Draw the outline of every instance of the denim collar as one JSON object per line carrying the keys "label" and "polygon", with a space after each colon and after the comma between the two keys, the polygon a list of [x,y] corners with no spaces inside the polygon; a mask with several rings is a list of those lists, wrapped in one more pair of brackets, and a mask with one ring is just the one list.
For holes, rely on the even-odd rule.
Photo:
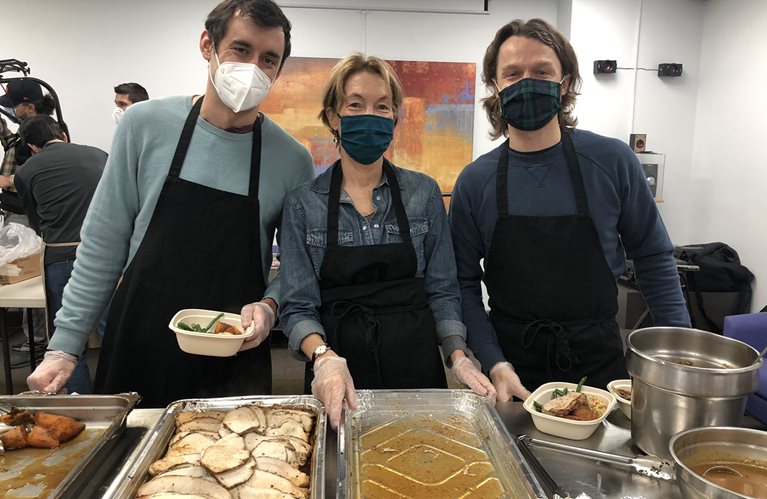
{"label": "denim collar", "polygon": [[[332,169],[336,167],[340,167],[340,159],[332,165],[324,172],[314,179],[310,188],[315,192],[325,195],[329,194]],[[406,186],[403,177],[399,168],[392,164],[384,157],[384,161],[390,164],[393,168],[398,182],[400,186],[400,190],[405,190]],[[375,189],[379,188],[383,185],[388,185],[388,180],[385,175],[382,175],[381,179]],[[340,199],[342,202],[346,201],[346,202],[350,201],[349,195],[342,191]]]}

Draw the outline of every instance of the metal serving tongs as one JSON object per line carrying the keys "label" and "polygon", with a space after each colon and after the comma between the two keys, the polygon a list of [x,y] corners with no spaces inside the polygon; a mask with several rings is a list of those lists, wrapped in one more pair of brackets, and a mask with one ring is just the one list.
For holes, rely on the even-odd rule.
{"label": "metal serving tongs", "polygon": [[636,472],[647,476],[664,480],[675,480],[676,476],[673,463],[658,458],[654,456],[638,456],[630,457],[558,443],[545,441],[523,435],[518,438],[522,440],[528,445],[540,447],[590,459],[619,467],[631,469]]}

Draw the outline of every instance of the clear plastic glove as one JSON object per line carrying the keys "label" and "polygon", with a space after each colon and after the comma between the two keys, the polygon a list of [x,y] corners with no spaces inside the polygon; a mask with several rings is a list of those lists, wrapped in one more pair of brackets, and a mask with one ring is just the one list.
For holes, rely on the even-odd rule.
{"label": "clear plastic glove", "polygon": [[30,390],[36,390],[48,393],[66,393],[64,387],[74,372],[77,362],[77,357],[62,351],[49,351],[45,353],[43,361],[27,378],[27,384]]}
{"label": "clear plastic glove", "polygon": [[276,321],[275,314],[271,306],[263,302],[254,302],[243,307],[241,311],[241,323],[244,330],[253,324],[254,330],[254,334],[241,345],[239,352],[257,347],[267,338]]}
{"label": "clear plastic glove", "polygon": [[344,399],[346,401],[350,409],[357,409],[357,401],[353,381],[344,358],[334,355],[326,354],[315,361],[314,368],[314,377],[311,384],[312,394],[324,404],[332,427],[336,429],[339,425]]}
{"label": "clear plastic glove", "polygon": [[473,391],[477,395],[488,398],[491,404],[495,405],[497,394],[496,390],[491,381],[479,371],[472,361],[467,357],[462,357],[454,362],[451,370],[454,376],[462,383]]}
{"label": "clear plastic glove", "polygon": [[514,395],[524,401],[531,394],[522,384],[518,376],[509,362],[499,362],[491,368],[489,375],[497,391],[497,401],[506,401],[511,400]]}

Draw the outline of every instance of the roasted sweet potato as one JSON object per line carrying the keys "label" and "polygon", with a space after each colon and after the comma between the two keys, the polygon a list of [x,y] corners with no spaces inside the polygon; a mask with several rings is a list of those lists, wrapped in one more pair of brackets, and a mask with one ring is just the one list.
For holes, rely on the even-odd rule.
{"label": "roasted sweet potato", "polygon": [[27,442],[30,447],[41,448],[55,448],[59,447],[59,440],[54,437],[48,429],[40,426],[34,426],[31,431],[27,435]]}
{"label": "roasted sweet potato", "polygon": [[20,410],[16,407],[12,407],[11,411],[6,414],[0,415],[0,422],[1,422],[9,426],[18,426],[28,424],[32,424],[34,420],[34,414],[27,410]]}
{"label": "roasted sweet potato", "polygon": [[4,449],[9,450],[24,448],[28,446],[27,437],[27,432],[23,426],[17,426],[0,436]]}
{"label": "roasted sweet potato", "polygon": [[71,418],[63,416],[42,412],[35,413],[35,425],[46,428],[53,437],[62,443],[72,439],[81,433],[85,427],[85,424],[78,422]]}
{"label": "roasted sweet potato", "polygon": [[213,332],[215,334],[241,335],[242,333],[237,327],[227,323],[219,321],[215,326]]}

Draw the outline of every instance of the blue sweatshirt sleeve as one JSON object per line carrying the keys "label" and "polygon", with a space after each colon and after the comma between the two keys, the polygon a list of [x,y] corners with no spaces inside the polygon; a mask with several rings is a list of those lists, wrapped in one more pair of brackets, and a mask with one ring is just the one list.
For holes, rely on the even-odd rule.
{"label": "blue sweatshirt sleeve", "polygon": [[457,180],[451,198],[449,219],[457,267],[457,276],[461,294],[463,321],[467,329],[467,344],[480,362],[484,371],[489,371],[495,363],[506,361],[494,330],[484,306],[481,283],[483,275],[481,262],[485,256],[483,240],[477,221],[478,211],[471,198],[472,194],[481,196],[481,186],[471,184],[476,181],[463,173]]}
{"label": "blue sweatshirt sleeve", "polygon": [[690,320],[681,287],[673,252],[673,246],[659,213],[654,199],[647,185],[641,165],[634,154],[627,156],[629,181],[623,192],[622,209],[618,227],[627,257],[633,260],[640,290],[656,326],[671,326],[690,327]]}

